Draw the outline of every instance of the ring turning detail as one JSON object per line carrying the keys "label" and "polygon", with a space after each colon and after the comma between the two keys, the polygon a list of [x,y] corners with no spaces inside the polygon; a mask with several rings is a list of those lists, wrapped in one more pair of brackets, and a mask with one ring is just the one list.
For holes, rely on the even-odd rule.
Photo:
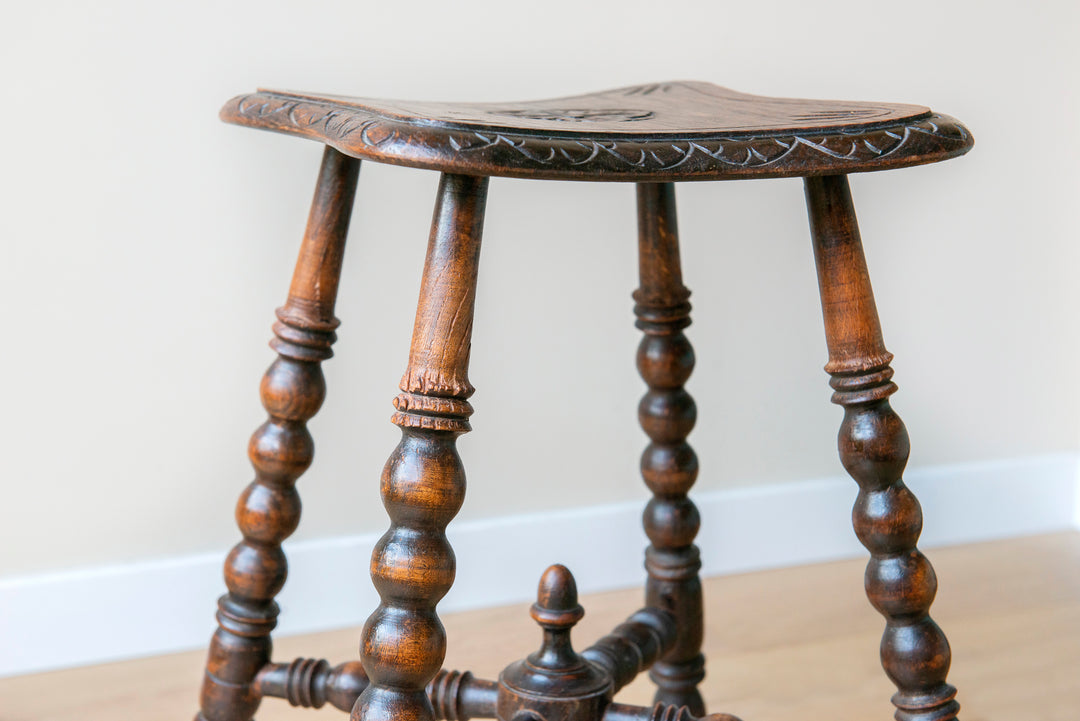
{"label": "ring turning detail", "polygon": [[806,180],[806,192],[826,330],[833,401],[845,409],[838,440],[839,452],[844,467],[860,487],[852,516],[857,537],[872,555],[865,574],[866,592],[872,604],[887,620],[881,647],[882,666],[899,691],[893,696],[898,721],[946,721],[957,717],[956,689],[946,682],[952,654],[946,636],[928,614],[938,586],[932,565],[916,546],[923,525],[920,504],[901,478],[910,451],[906,428],[887,400],[898,388],[892,381],[891,356],[884,345],[847,179],[840,176]]}
{"label": "ring turning detail", "polygon": [[[845,410],[838,438],[840,462],[859,486],[852,515],[855,534],[870,553],[864,584],[871,604],[886,620],[879,661],[898,692],[892,697],[897,721],[951,721],[959,716],[956,689],[946,681],[952,654],[943,631],[928,614],[938,585],[932,566],[918,548],[922,508],[901,477],[909,454],[909,435],[888,400],[895,391],[846,175],[942,161],[968,152],[974,140],[962,123],[921,106],[749,96],[707,83],[681,81],[647,84],[558,99],[515,103],[423,103],[261,90],[231,99],[220,113],[227,122],[313,139],[325,145],[311,210],[285,305],[278,310],[271,346],[277,354],[259,388],[267,419],[248,444],[255,477],[242,494],[235,513],[242,538],[225,560],[226,593],[219,602],[196,721],[251,721],[263,699],[280,698],[299,708],[335,707],[357,721],[739,721],[729,713],[706,714],[705,697],[724,695],[733,681],[720,677],[704,695],[702,557],[715,551],[698,538],[702,517],[689,495],[699,474],[698,457],[688,441],[698,409],[686,386],[695,367],[695,352],[684,331],[690,324],[690,291],[684,286],[674,190],[676,181],[803,176],[827,342],[833,401]],[[490,680],[443,667],[448,641],[436,607],[455,581],[456,559],[446,531],[465,501],[466,477],[456,440],[471,429],[473,387],[469,375],[481,242],[490,176],[636,183],[639,285],[633,295],[639,339],[635,365],[646,387],[637,416],[648,441],[639,466],[651,495],[641,518],[646,536],[643,607],[579,654],[570,636],[584,614],[573,575],[561,564],[543,572],[530,616],[542,629],[539,649]],[[334,664],[314,657],[274,662],[271,637],[288,568],[282,544],[299,525],[301,506],[295,483],[314,460],[314,442],[307,426],[327,395],[321,364],[330,358],[338,324],[335,306],[361,159],[441,171],[407,362],[390,418],[402,433],[378,484],[390,525],[373,550],[369,571],[380,601],[363,627],[359,657]],[[617,693],[645,671],[657,687],[652,707],[618,703]]]}

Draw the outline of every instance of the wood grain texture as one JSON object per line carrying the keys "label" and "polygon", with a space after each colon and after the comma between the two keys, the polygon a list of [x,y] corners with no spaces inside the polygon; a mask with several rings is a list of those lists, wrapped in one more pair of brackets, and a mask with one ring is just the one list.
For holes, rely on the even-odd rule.
{"label": "wood grain texture", "polygon": [[302,505],[294,484],[312,461],[315,447],[305,424],[321,407],[326,391],[320,362],[331,357],[338,322],[333,313],[360,162],[326,147],[314,199],[286,303],[278,311],[271,345],[279,355],[265,374],[260,388],[261,400],[270,418],[252,435],[248,453],[257,475],[239,499],[235,515],[244,539],[230,552],[225,564],[226,595],[219,600],[218,627],[211,642],[201,696],[201,711],[196,718],[205,721],[248,721],[261,701],[253,683],[257,674],[270,660],[272,632],[279,610],[274,598],[286,581],[287,563],[280,544],[298,527]]}
{"label": "wood grain texture", "polygon": [[469,430],[468,418],[472,411],[467,399],[474,392],[467,374],[478,262],[488,179],[445,174],[441,179],[418,304],[408,367],[403,378],[392,421],[402,428],[402,438],[384,468],[380,490],[392,524],[371,555],[371,576],[382,602],[368,620],[362,635],[361,654],[370,683],[357,701],[350,717],[355,721],[433,721],[436,713],[424,689],[440,670],[446,650],[445,632],[436,612],[436,604],[449,591],[455,575],[455,558],[444,530],[465,499],[465,472],[456,449],[456,437]]}
{"label": "wood grain texture", "polygon": [[639,232],[639,289],[634,293],[636,324],[644,333],[637,352],[637,369],[649,388],[638,406],[639,422],[651,441],[641,456],[640,468],[645,482],[653,495],[643,514],[643,525],[650,542],[646,555],[646,604],[669,611],[677,620],[679,632],[676,644],[649,672],[658,687],[656,702],[688,707],[692,714],[704,714],[704,704],[697,686],[705,676],[704,657],[700,652],[704,628],[699,551],[693,542],[700,525],[700,515],[688,494],[698,475],[698,459],[687,438],[696,421],[696,402],[684,388],[695,364],[694,350],[682,330],[690,324],[690,292],[683,286],[673,184],[638,184],[637,197]]}
{"label": "wood grain texture", "polygon": [[916,546],[923,525],[919,502],[901,478],[909,456],[909,439],[904,425],[887,400],[898,389],[892,381],[891,354],[885,349],[846,176],[806,179],[806,191],[829,353],[826,369],[832,377],[833,401],[845,408],[838,440],[841,462],[860,488],[852,515],[856,535],[872,555],[865,574],[866,592],[872,604],[887,620],[881,644],[882,666],[899,691],[893,696],[897,721],[947,721],[957,717],[956,689],[946,682],[952,654],[943,631],[928,614],[937,590],[937,579],[931,564]]}
{"label": "wood grain texture", "polygon": [[226,122],[305,137],[334,146],[344,153],[376,161],[472,175],[635,182],[796,176],[871,171],[940,161],[967,152],[974,141],[965,127],[954,119],[914,105],[777,98],[748,95],[707,83],[686,81],[646,84],[567,98],[517,103],[446,103],[410,102],[263,90],[231,99],[220,112]]}
{"label": "wood grain texture", "polygon": [[[866,562],[851,560],[704,579],[707,614],[742,621],[708,627],[704,641],[712,674],[702,688],[708,707],[727,709],[748,721],[790,721],[797,718],[854,721],[889,718],[890,683],[870,657],[880,640],[880,622],[855,582]],[[952,676],[964,690],[964,721],[1001,721],[1011,719],[1075,721],[1080,648],[1080,532],[1054,534],[935,549],[934,559],[943,581],[934,609],[955,643],[956,664]],[[206,652],[201,650],[17,677],[0,679],[0,715],[6,721],[115,721],[119,719],[174,721],[190,714],[193,685],[201,675]],[[537,630],[527,619],[529,603],[450,614],[444,617],[449,644],[447,663],[493,678],[510,658],[523,657],[536,648]],[[640,588],[581,596],[588,611],[574,632],[584,638],[600,638],[640,604]],[[358,628],[276,638],[274,650],[285,658],[308,654],[337,660],[355,656]],[[334,711],[307,712],[283,702],[266,702],[259,710],[259,721],[338,718]],[[648,705],[655,689],[647,677],[641,675],[618,695],[621,702]]]}
{"label": "wood grain texture", "polygon": [[[229,595],[222,600],[205,681],[200,721],[249,721],[262,696],[284,697],[296,706],[350,708],[351,721],[455,721],[496,713],[504,721],[696,721],[704,712],[703,600],[696,537],[701,519],[688,493],[698,475],[697,457],[686,440],[696,421],[696,405],[684,387],[694,367],[694,352],[683,331],[689,323],[689,292],[682,284],[673,181],[805,175],[836,399],[846,410],[840,441],[842,461],[862,487],[854,517],[857,534],[871,552],[866,592],[888,621],[881,660],[900,692],[894,697],[899,721],[948,721],[956,716],[955,691],[946,682],[949,646],[927,612],[937,586],[932,570],[915,546],[922,522],[917,503],[899,478],[908,454],[906,432],[886,400],[895,391],[843,174],[933,162],[965,153],[973,141],[963,125],[920,106],[763,98],[703,83],[672,81],[549,101],[494,104],[412,103],[265,91],[233,99],[221,112],[226,121],[315,139],[327,144],[322,177],[290,293],[275,330],[278,355],[261,388],[270,419],[253,438],[251,456],[258,475],[237,510],[244,538],[226,561]],[[447,638],[435,608],[455,580],[455,558],[445,530],[464,502],[466,476],[455,443],[470,427],[472,385],[467,377],[487,183],[490,175],[638,182],[640,288],[634,294],[637,325],[644,333],[636,363],[648,390],[639,406],[639,422],[651,441],[640,459],[642,476],[653,495],[642,517],[648,539],[646,609],[580,656],[570,644],[570,630],[582,617],[573,577],[565,567],[553,565],[543,577],[532,617],[545,629],[541,650],[504,669],[497,686],[467,673],[442,670]],[[350,157],[442,170],[409,356],[392,420],[403,433],[382,474],[381,493],[391,524],[371,555],[371,576],[381,601],[362,630],[361,666],[302,657],[288,663],[270,662],[270,635],[287,566],[280,545],[299,522],[300,503],[293,484],[311,461],[313,443],[304,423],[316,413],[326,393],[319,363],[329,357],[337,322],[332,315],[358,162]],[[653,705],[612,704],[614,692],[647,667],[658,688]],[[710,721],[737,721],[734,716],[716,714]]]}

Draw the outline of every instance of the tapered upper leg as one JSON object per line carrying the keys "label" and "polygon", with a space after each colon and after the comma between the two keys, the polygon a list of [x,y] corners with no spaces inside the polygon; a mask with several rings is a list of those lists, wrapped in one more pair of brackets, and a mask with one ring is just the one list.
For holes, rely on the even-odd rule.
{"label": "tapered upper leg", "polygon": [[838,440],[841,462],[861,487],[852,515],[857,536],[872,555],[864,579],[869,600],[887,621],[881,645],[882,667],[899,690],[893,697],[898,721],[942,721],[955,718],[959,710],[954,688],[945,681],[950,663],[950,650],[945,635],[928,614],[938,585],[930,562],[916,547],[922,524],[920,504],[901,478],[910,452],[907,431],[887,399],[898,389],[892,381],[891,354],[885,349],[846,176],[807,178],[806,191],[830,359],[825,369],[832,375],[833,401],[843,406],[845,413]]}
{"label": "tapered upper leg", "polygon": [[428,249],[409,359],[392,421],[402,429],[402,439],[384,467],[381,490],[392,524],[373,551],[370,574],[382,601],[365,625],[361,645],[362,660],[370,682],[352,710],[352,721],[434,721],[434,710],[424,689],[442,666],[447,640],[435,606],[451,587],[455,572],[455,558],[444,531],[464,501],[465,473],[456,449],[456,438],[468,430],[472,408],[467,400],[474,390],[467,377],[478,261],[488,179],[444,174],[441,181]]}
{"label": "tapered upper leg", "polygon": [[248,453],[257,475],[241,496],[236,509],[237,522],[244,537],[227,558],[224,570],[228,593],[219,600],[218,628],[212,640],[201,696],[201,719],[208,721],[248,721],[259,704],[260,696],[253,684],[257,672],[270,661],[270,633],[276,624],[278,608],[274,598],[284,584],[288,566],[280,545],[297,527],[302,506],[294,483],[313,461],[313,442],[305,424],[319,410],[326,393],[320,362],[331,357],[337,322],[334,311],[345,242],[358,177],[359,161],[326,147],[308,223],[286,303],[278,311],[271,345],[279,354],[262,379],[260,394],[269,419],[252,435]]}

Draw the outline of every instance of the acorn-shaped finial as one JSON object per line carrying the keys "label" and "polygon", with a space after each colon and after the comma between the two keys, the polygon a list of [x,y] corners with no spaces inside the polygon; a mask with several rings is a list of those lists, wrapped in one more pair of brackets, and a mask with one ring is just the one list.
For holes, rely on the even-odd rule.
{"label": "acorn-shaped finial", "polygon": [[520,713],[553,721],[579,721],[586,718],[599,719],[613,692],[612,680],[605,670],[578,655],[571,645],[571,629],[583,617],[584,611],[578,602],[576,583],[570,571],[564,565],[553,565],[544,572],[538,585],[537,600],[531,607],[531,617],[543,628],[543,638],[539,650],[524,659],[511,664],[500,674],[498,712],[499,719],[516,719]]}
{"label": "acorn-shaped finial", "polygon": [[569,569],[559,563],[549,567],[542,576],[538,585],[537,600],[531,609],[531,616],[546,630],[555,631],[561,629],[568,630],[584,616],[584,610],[578,603],[576,582]]}

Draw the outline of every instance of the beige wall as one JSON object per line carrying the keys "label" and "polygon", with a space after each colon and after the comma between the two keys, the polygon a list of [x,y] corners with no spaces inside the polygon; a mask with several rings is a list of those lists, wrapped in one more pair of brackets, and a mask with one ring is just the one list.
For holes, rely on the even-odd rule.
{"label": "beige wall", "polygon": [[[882,319],[902,391],[894,400],[912,431],[915,464],[928,465],[1077,449],[1078,254],[1077,7],[1075,2],[905,4],[773,2],[769,3],[610,2],[480,3],[106,3],[23,4],[0,44],[4,99],[0,285],[4,312],[3,396],[4,520],[0,525],[0,576],[225,548],[236,539],[231,507],[251,473],[244,456],[247,435],[262,419],[256,383],[272,356],[266,345],[274,307],[283,300],[319,157],[316,144],[224,126],[214,115],[225,98],[261,85],[394,97],[473,100],[539,97],[668,78],[701,78],[756,93],[924,103],[964,119],[978,139],[970,156],[944,165],[852,179]],[[474,338],[475,432],[460,442],[471,484],[463,518],[643,497],[636,470],[640,446],[630,293],[636,281],[632,186],[494,180],[491,187]],[[701,411],[694,440],[702,460],[701,488],[732,487],[839,474],[833,450],[838,411],[828,403],[824,348],[800,182],[782,181],[680,185],[678,198],[687,283],[694,291],[698,369],[690,384]],[[337,355],[327,366],[329,401],[312,424],[318,459],[300,485],[306,508],[300,537],[335,536],[384,527],[376,480],[396,437],[388,406],[405,361],[436,179],[434,173],[364,164],[344,276]]]}

